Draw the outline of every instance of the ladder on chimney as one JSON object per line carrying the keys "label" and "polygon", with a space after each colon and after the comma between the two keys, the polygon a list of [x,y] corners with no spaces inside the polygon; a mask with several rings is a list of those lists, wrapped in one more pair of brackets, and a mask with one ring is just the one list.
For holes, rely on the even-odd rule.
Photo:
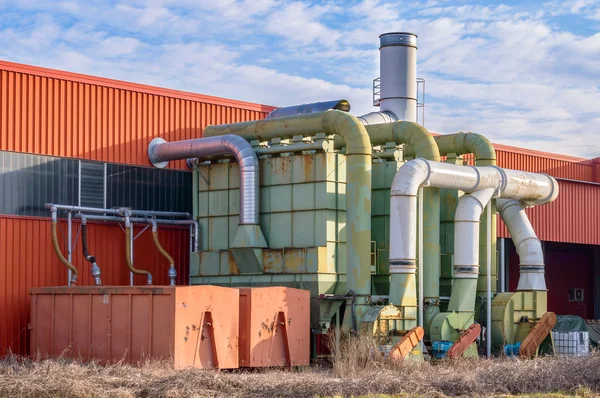
{"label": "ladder on chimney", "polygon": [[[425,79],[421,78],[417,78],[417,122],[423,126],[426,124],[424,122],[425,118]],[[380,107],[380,96],[381,88],[380,77],[373,80],[373,107]]]}

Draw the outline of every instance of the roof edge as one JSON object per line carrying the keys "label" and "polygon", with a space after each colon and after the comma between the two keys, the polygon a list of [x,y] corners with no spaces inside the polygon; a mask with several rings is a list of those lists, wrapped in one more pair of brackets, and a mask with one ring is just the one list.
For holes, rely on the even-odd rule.
{"label": "roof edge", "polygon": [[124,89],[149,94],[202,102],[218,105],[233,107],[241,109],[268,113],[277,108],[273,106],[254,103],[190,92],[165,88],[120,80],[101,77],[36,66],[0,60],[0,70],[29,74],[44,77],[72,81],[86,84],[90,84],[119,89]]}

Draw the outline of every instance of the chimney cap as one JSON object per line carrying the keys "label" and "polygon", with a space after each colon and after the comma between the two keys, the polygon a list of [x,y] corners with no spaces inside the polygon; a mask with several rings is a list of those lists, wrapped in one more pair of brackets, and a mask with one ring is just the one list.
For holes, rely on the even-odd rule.
{"label": "chimney cap", "polygon": [[412,47],[417,48],[417,35],[413,33],[407,32],[390,32],[379,35],[380,41],[380,49],[384,47],[395,46],[401,46]]}

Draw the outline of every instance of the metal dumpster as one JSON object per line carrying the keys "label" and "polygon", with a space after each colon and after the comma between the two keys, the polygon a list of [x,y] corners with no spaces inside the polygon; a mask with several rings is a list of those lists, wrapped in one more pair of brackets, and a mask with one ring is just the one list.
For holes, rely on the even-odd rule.
{"label": "metal dumpster", "polygon": [[308,366],[310,359],[310,291],[284,287],[258,287],[256,288],[240,288],[240,338],[239,363],[240,367]]}
{"label": "metal dumpster", "polygon": [[176,368],[192,367],[204,369],[216,368],[227,369],[238,367],[239,307],[231,304],[239,302],[239,290],[232,288],[209,286],[170,286],[126,287],[79,286],[75,287],[49,287],[32,289],[30,336],[31,355],[75,357],[85,361],[94,359],[102,362],[123,361],[132,363],[148,358],[159,358],[172,360]]}

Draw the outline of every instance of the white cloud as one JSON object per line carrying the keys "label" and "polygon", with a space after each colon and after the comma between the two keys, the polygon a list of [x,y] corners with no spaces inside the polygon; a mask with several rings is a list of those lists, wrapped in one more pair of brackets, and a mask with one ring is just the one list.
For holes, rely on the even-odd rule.
{"label": "white cloud", "polygon": [[323,14],[331,10],[331,7],[327,7],[311,6],[301,2],[295,1],[273,11],[270,15],[265,25],[265,31],[285,37],[292,46],[297,44],[308,45],[314,42],[318,42],[331,47],[336,44],[337,40],[341,37],[340,33],[325,26],[320,20]]}

